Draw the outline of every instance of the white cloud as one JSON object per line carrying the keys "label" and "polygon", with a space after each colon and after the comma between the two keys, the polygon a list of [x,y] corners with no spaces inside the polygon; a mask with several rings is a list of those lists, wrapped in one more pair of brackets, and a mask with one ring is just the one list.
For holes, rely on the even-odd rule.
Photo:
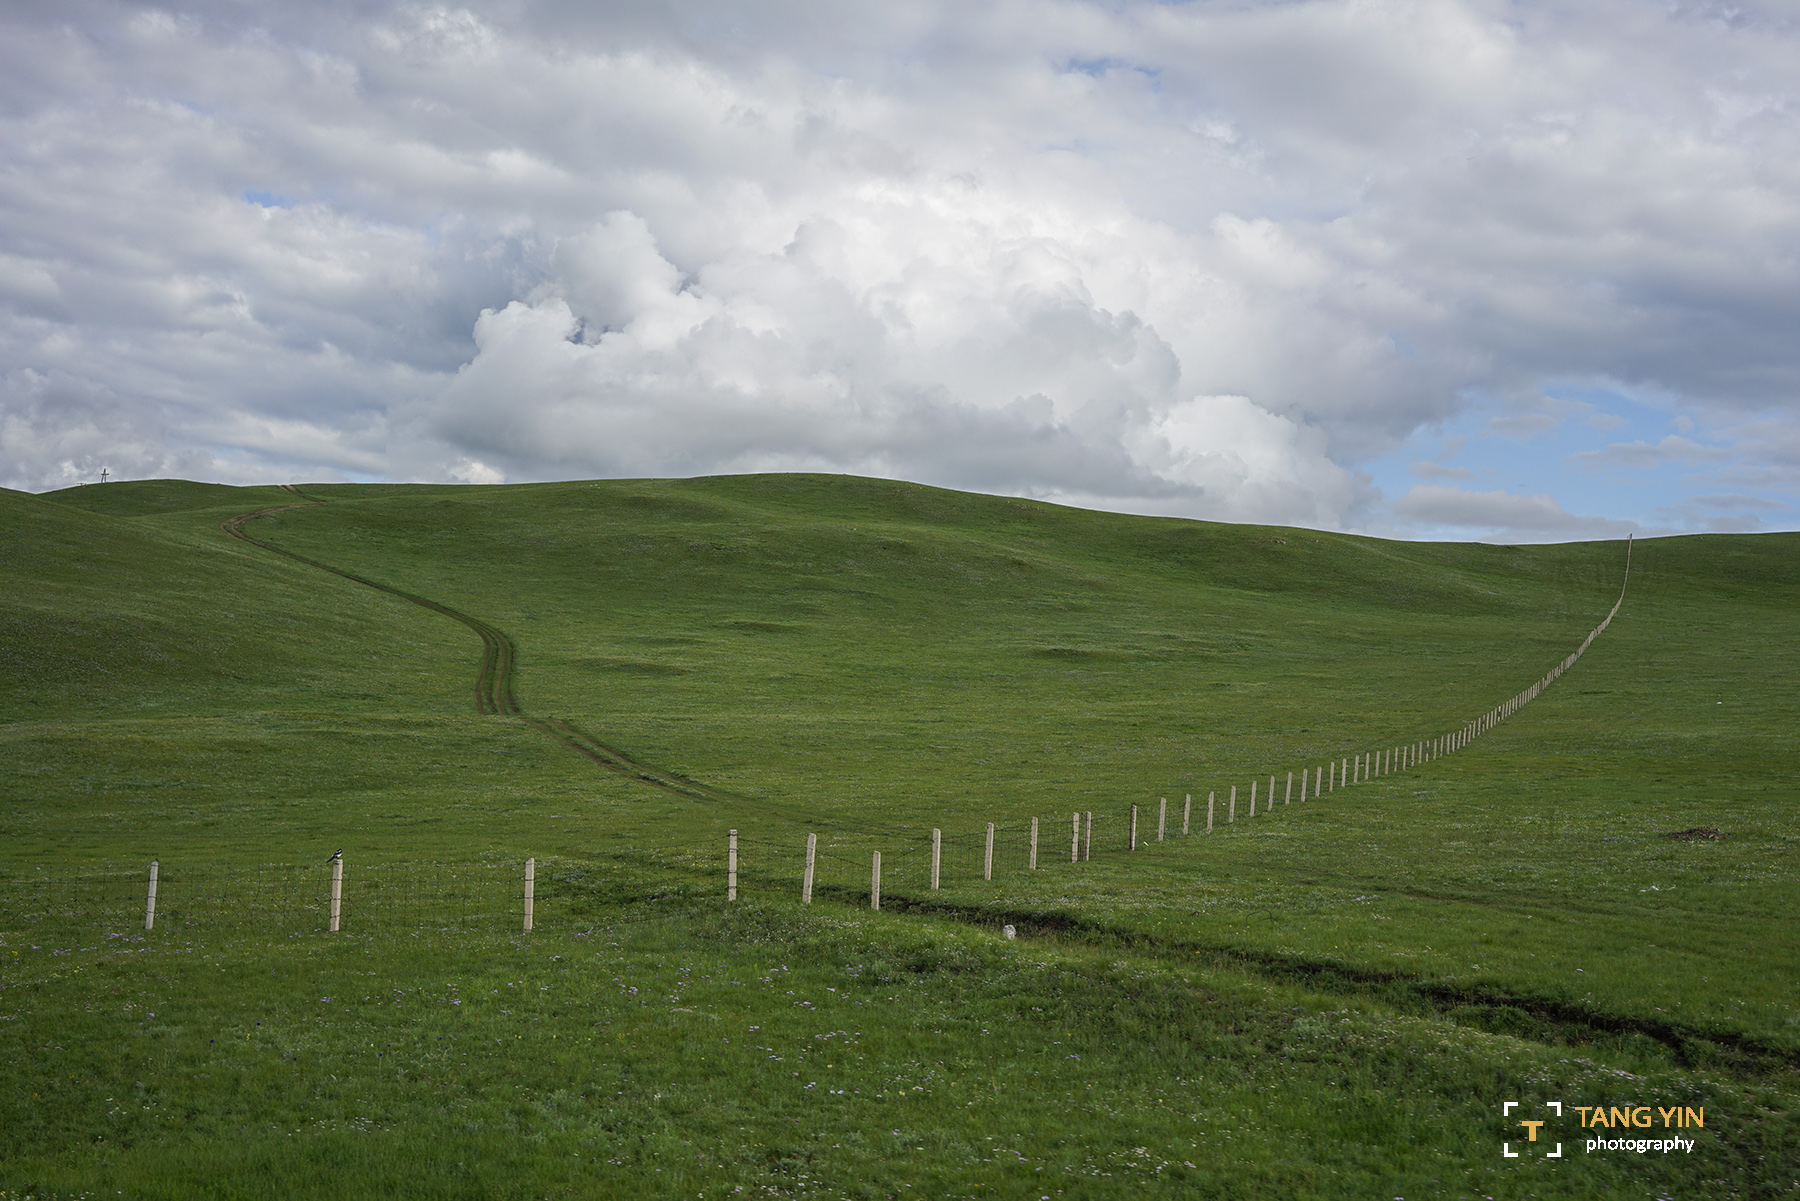
{"label": "white cloud", "polygon": [[465,456],[444,470],[444,474],[452,481],[476,484],[501,484],[506,482],[505,474],[477,460],[471,459]]}
{"label": "white cloud", "polygon": [[[132,474],[198,463],[222,477],[532,478],[810,467],[892,475],[1146,511],[1350,527],[1380,516],[1355,464],[1475,406],[1493,410],[1490,431],[1524,438],[1570,422],[1605,428],[1616,416],[1541,395],[1547,381],[1607,380],[1659,394],[1710,429],[1757,429],[1722,448],[1625,442],[1577,458],[1581,467],[1697,462],[1765,488],[1800,487],[1800,347],[1800,135],[1790,77],[1800,35],[1777,7],[1741,4],[1730,22],[1684,7],[1329,0],[1221,6],[1026,0],[1002,6],[853,4],[749,10],[720,3],[280,6],[10,5],[0,47],[0,481],[47,487],[103,458]],[[1425,480],[1469,479],[1462,469],[1420,464]]]}

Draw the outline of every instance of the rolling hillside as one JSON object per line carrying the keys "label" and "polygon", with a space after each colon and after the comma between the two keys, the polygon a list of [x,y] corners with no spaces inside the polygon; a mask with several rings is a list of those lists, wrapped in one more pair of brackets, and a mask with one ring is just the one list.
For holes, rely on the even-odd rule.
{"label": "rolling hillside", "polygon": [[[538,1195],[610,1172],[666,1195],[747,1188],[799,1194],[1025,1195],[1050,1173],[1074,1197],[1159,1185],[1179,1196],[1475,1195],[1526,1186],[1547,1196],[1645,1195],[1680,1185],[1784,1196],[1799,1049],[1794,682],[1800,675],[1800,535],[1712,536],[1639,542],[1620,615],[1566,677],[1468,749],[1313,799],[1155,843],[1155,812],[1325,763],[1449,733],[1536,680],[1578,645],[1618,598],[1626,555],[1616,542],[1537,547],[1396,543],[1300,530],[1133,518],[845,476],[758,476],[494,487],[342,486],[244,490],[160,480],[0,498],[0,930],[7,956],[0,1041],[26,1069],[0,1106],[10,1135],[0,1186],[249,1196],[269,1180],[318,1196],[290,1130],[304,1107],[337,1106],[326,1140],[353,1196],[378,1185],[384,1157],[338,1146],[357,1106],[404,1114],[381,1137],[419,1144],[425,1195]],[[259,1005],[301,1021],[303,993],[335,996],[370,954],[422,991],[512,956],[580,991],[580,1005],[537,1013],[532,1050],[475,1052],[482,1167],[469,1169],[449,1112],[411,1084],[347,1066],[381,1019],[368,1014],[308,1037],[354,1086],[268,1078],[268,1114],[240,1101],[263,1067],[204,1065],[170,1033],[167,1096],[200,1126],[135,1126],[131,1152],[96,1148],[106,1104],[142,1064],[90,1053],[71,1075],[45,1044],[71,980],[48,955],[63,950],[115,990],[172,989],[82,949],[142,932],[142,899],[82,902],[69,872],[138,872],[151,858],[213,874],[215,900],[137,945],[224,1029]],[[279,935],[233,913],[234,870],[321,862],[339,846],[354,870],[505,872],[535,856],[545,883],[530,944],[497,922],[427,939],[422,923]],[[1584,1154],[1554,1164],[1501,1158],[1500,1096],[1620,1090],[1711,1104],[1702,1147],[1678,1157]],[[816,1139],[764,1060],[708,1070],[691,1027],[776,1029],[797,1003],[723,982],[754,970],[828,1005],[859,989],[862,1066]],[[675,1091],[603,1120],[593,1108],[595,1059],[572,1048],[617,1024],[618,1097],[667,1074]],[[618,957],[686,1001],[650,1012],[597,967],[570,969],[598,930]],[[29,1084],[67,1076],[74,1123],[49,1119]],[[501,1100],[522,1072],[563,1101],[513,1112]],[[723,905],[725,830],[741,834],[742,897]],[[817,903],[796,904],[806,834],[821,842]],[[1093,860],[1068,862],[1073,811],[1095,813]],[[204,957],[232,976],[276,979],[226,992],[194,983]],[[945,888],[925,883],[931,828],[944,830]],[[866,910],[870,855],[884,855],[884,912]],[[233,1136],[268,1118],[281,1138],[240,1146]],[[994,879],[981,874],[986,823],[997,826]],[[1044,829],[1038,871],[1026,870],[1031,818]],[[897,1145],[845,1137],[893,1121]],[[754,1095],[742,1123],[703,1117]],[[82,1046],[119,1036],[97,1015]],[[1131,804],[1147,846],[1127,848]],[[990,1140],[1017,1148],[1002,1171]]]}

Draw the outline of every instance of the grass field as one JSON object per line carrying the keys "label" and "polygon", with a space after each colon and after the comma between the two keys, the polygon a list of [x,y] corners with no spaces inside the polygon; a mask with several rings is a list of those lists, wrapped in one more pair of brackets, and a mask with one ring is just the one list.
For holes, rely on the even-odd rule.
{"label": "grass field", "polygon": [[[1535,547],[1399,543],[1297,530],[1133,518],[849,477],[765,476],[494,487],[304,486],[299,493],[157,481],[0,497],[0,1055],[0,1197],[733,1196],[1800,1197],[1800,973],[1795,682],[1800,679],[1800,535],[1712,536],[1639,542],[1619,617],[1544,695],[1458,753],[1249,818],[1251,781],[1449,733],[1535,681],[1578,645],[1618,599],[1626,553],[1618,542]],[[343,932],[323,933],[329,854],[347,860]],[[1653,1128],[1586,1127],[1593,1107],[1647,1107]],[[1692,1150],[1586,1150],[1588,1139],[1682,1137]],[[1094,812],[1092,860],[1069,863],[1071,812]],[[524,859],[537,860],[536,930],[519,931]],[[726,830],[740,832],[740,899],[724,903]],[[815,903],[798,904],[806,834],[820,844]],[[161,868],[157,927],[143,930],[144,872]],[[943,889],[926,883],[931,828],[944,831]],[[871,854],[883,854],[883,910],[866,907]],[[986,823],[996,824],[994,879],[981,876]],[[1030,819],[1041,821],[1039,871],[1026,867]],[[483,684],[482,629],[504,651]],[[1169,798],[1171,833],[1154,842],[1157,801]],[[1129,805],[1148,844],[1127,849]],[[1705,1126],[1663,1127],[1692,1107]]]}

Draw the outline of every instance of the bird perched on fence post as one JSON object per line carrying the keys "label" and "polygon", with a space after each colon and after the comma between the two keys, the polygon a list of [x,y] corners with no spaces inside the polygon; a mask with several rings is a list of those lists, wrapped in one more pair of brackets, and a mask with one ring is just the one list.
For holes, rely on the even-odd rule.
{"label": "bird perched on fence post", "polygon": [[343,852],[340,848],[326,861],[329,863],[334,861],[341,860]]}

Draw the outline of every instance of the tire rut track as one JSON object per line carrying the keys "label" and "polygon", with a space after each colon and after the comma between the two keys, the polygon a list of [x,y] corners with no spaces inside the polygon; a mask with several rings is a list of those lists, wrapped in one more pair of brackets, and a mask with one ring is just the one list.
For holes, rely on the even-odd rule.
{"label": "tire rut track", "polygon": [[538,718],[525,714],[514,693],[513,683],[517,660],[517,644],[510,635],[492,624],[441,603],[284,548],[249,534],[244,526],[267,515],[330,502],[306,494],[294,485],[282,485],[283,490],[301,498],[301,503],[271,506],[232,517],[221,523],[221,531],[251,545],[407,601],[463,624],[482,638],[483,652],[475,687],[476,712],[483,716],[511,716],[616,774],[700,800],[735,803],[745,799],[679,775],[655,770],[559,718]]}
{"label": "tire rut track", "polygon": [[[1240,972],[1251,977],[1327,995],[1371,998],[1394,1005],[1400,1012],[1420,1012],[1463,1026],[1550,1045],[1577,1046],[1635,1035],[1658,1042],[1678,1065],[1691,1071],[1711,1066],[1741,1080],[1790,1083],[1800,1076],[1800,1053],[1772,1039],[1725,1028],[1602,1010],[1568,997],[1511,989],[1500,983],[1438,979],[1394,968],[1357,965],[1325,957],[1135,930],[1066,910],[963,903],[900,893],[882,894],[882,908],[951,920],[985,930],[1012,923],[1021,936],[1043,938],[1051,944],[1108,956],[1123,950],[1183,966]],[[845,886],[820,884],[814,893],[853,904],[866,903],[866,892]]]}

